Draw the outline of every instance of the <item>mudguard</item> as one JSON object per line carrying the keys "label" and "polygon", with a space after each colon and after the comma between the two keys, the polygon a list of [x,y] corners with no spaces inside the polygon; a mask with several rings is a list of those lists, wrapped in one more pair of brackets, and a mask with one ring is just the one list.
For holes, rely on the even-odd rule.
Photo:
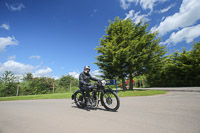
{"label": "mudguard", "polygon": [[72,98],[73,101],[74,99],[76,94],[78,93],[82,93],[82,91],[80,90],[78,90],[75,92],[74,93],[71,98]]}
{"label": "mudguard", "polygon": [[106,90],[105,88],[104,93],[107,92],[113,92],[113,90],[109,88],[107,89]]}

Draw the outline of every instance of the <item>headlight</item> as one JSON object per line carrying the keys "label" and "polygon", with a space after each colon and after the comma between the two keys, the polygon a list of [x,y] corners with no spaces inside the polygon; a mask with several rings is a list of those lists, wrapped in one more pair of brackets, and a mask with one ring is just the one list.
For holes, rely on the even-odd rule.
{"label": "headlight", "polygon": [[104,80],[101,81],[103,87],[104,86],[106,85],[106,81]]}

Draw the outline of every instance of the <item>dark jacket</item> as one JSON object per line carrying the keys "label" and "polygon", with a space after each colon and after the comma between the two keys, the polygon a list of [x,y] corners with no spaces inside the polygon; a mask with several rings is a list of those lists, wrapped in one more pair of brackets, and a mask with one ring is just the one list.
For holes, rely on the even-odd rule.
{"label": "dark jacket", "polygon": [[91,86],[90,81],[90,80],[97,81],[98,81],[98,79],[94,77],[93,77],[89,74],[87,74],[83,72],[79,75],[79,88],[89,86]]}

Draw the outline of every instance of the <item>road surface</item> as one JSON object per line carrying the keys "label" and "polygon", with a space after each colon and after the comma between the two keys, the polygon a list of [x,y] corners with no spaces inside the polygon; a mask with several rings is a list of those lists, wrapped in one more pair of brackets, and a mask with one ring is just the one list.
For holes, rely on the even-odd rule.
{"label": "road surface", "polygon": [[89,111],[82,109],[77,108],[73,103],[71,99],[62,99],[40,100],[8,101],[0,102],[0,133],[111,133],[109,132],[116,133],[200,133],[200,92],[177,92],[173,91],[163,95],[149,96],[132,97],[120,98],[121,105],[117,112],[112,112],[106,111],[101,105],[98,109]]}

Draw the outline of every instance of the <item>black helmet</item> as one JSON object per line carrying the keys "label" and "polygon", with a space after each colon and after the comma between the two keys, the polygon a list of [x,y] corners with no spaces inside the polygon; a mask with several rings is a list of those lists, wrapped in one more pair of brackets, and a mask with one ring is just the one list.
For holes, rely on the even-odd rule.
{"label": "black helmet", "polygon": [[89,74],[90,70],[90,67],[86,65],[85,67],[84,65],[84,73]]}

